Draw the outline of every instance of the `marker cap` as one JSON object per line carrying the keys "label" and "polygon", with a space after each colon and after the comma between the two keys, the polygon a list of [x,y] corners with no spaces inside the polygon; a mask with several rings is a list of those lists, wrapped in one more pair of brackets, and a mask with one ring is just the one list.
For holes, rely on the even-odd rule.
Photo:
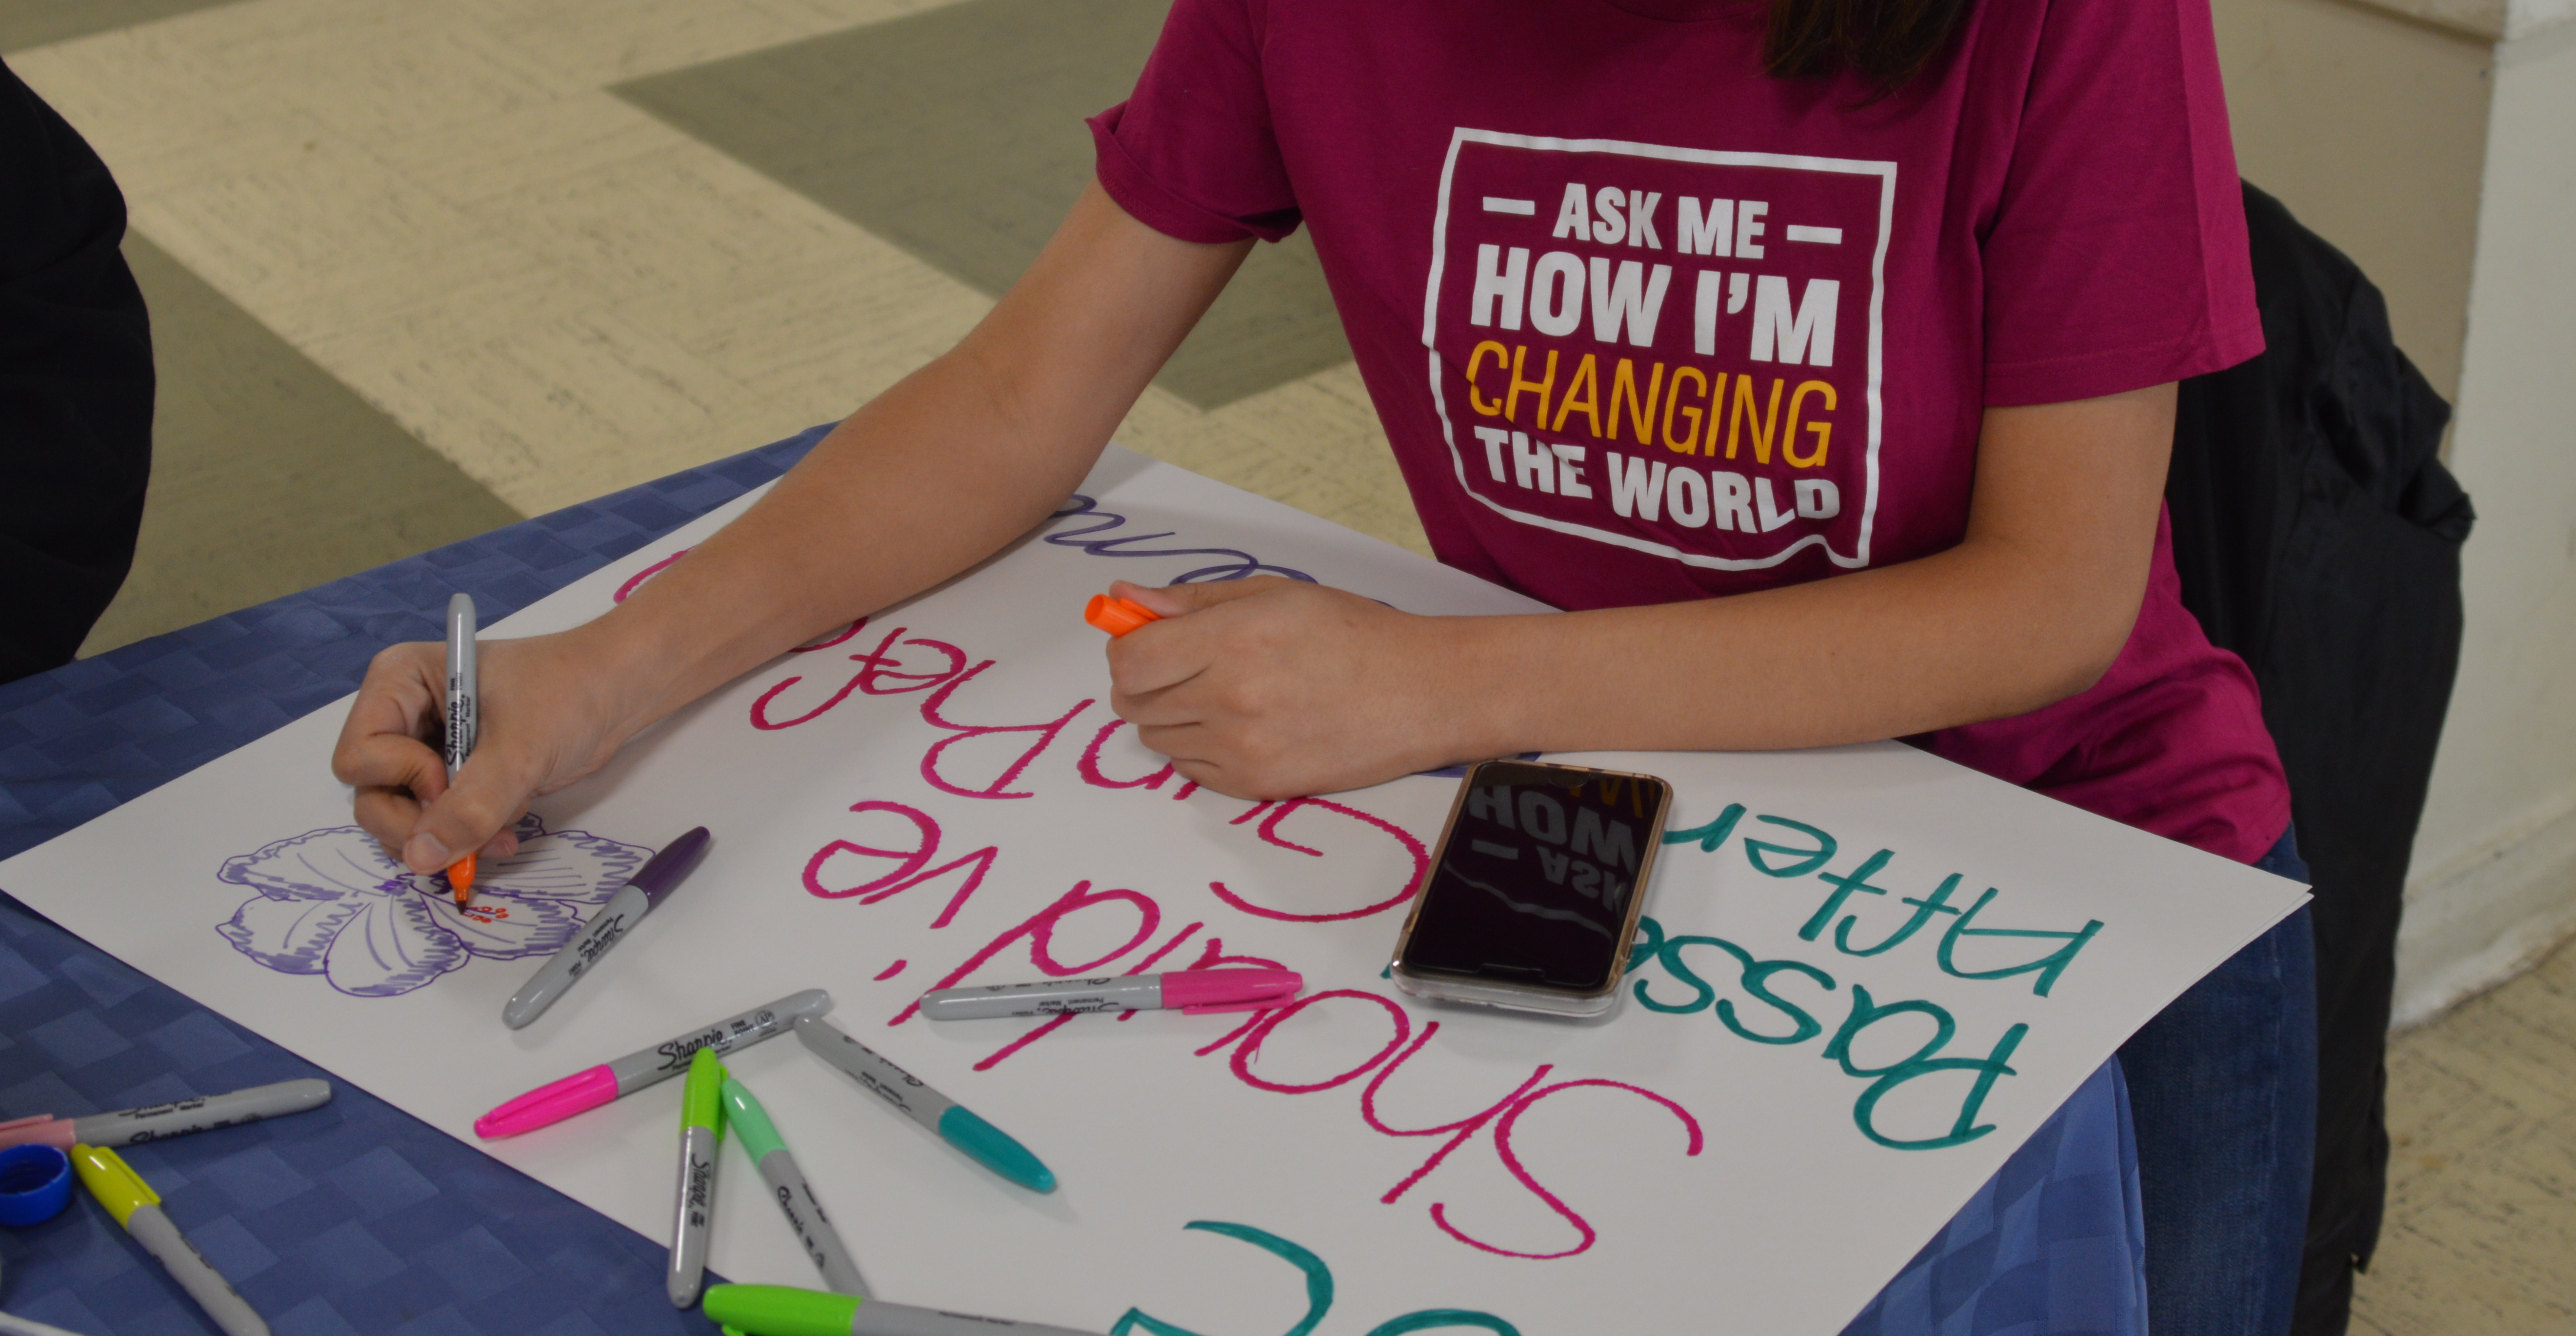
{"label": "marker cap", "polygon": [[682,1128],[701,1127],[721,1133],[724,1123],[722,1097],[722,1089],[727,1077],[726,1070],[710,1048],[699,1048],[692,1057],[684,1091]]}
{"label": "marker cap", "polygon": [[702,1301],[704,1314],[721,1325],[761,1336],[848,1336],[862,1300],[856,1297],[782,1286],[742,1284],[721,1284],[707,1288]]}
{"label": "marker cap", "polygon": [[473,1125],[477,1136],[488,1140],[514,1136],[540,1128],[614,1101],[620,1094],[612,1069],[604,1063],[513,1098],[477,1119]]}
{"label": "marker cap", "polygon": [[755,1165],[773,1151],[784,1149],[784,1143],[759,1101],[737,1080],[727,1077],[720,1086],[724,1112],[730,1131],[739,1138]]}
{"label": "marker cap", "polygon": [[962,1105],[949,1107],[940,1117],[938,1130],[943,1138],[995,1172],[1036,1192],[1051,1192],[1058,1183],[1051,1170],[1015,1140]]}
{"label": "marker cap", "polygon": [[705,827],[696,827],[676,838],[653,856],[629,879],[629,883],[643,892],[651,906],[656,907],[688,874],[703,856],[712,838]]}
{"label": "marker cap", "polygon": [[50,1144],[27,1144],[0,1150],[0,1226],[25,1227],[43,1223],[61,1212],[68,1202],[74,1169],[64,1151]]}
{"label": "marker cap", "polygon": [[1159,614],[1132,600],[1103,594],[1093,596],[1086,605],[1084,617],[1087,622],[1114,637],[1121,636],[1151,622],[1162,619]]}
{"label": "marker cap", "polygon": [[1303,977],[1295,971],[1253,968],[1174,972],[1160,975],[1164,1006],[1195,1014],[1226,1011],[1263,1009],[1283,1004],[1303,988]]}
{"label": "marker cap", "polygon": [[0,1148],[28,1144],[42,1144],[67,1152],[75,1143],[73,1119],[56,1119],[48,1114],[39,1114],[0,1123]]}
{"label": "marker cap", "polygon": [[141,1206],[161,1204],[157,1193],[111,1149],[82,1145],[75,1147],[70,1159],[82,1182],[122,1226]]}

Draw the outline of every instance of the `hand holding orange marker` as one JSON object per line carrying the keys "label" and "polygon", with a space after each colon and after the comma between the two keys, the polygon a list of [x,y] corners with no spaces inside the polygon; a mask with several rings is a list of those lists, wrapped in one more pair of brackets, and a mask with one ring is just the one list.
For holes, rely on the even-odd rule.
{"label": "hand holding orange marker", "polygon": [[1087,622],[1114,637],[1122,636],[1148,623],[1162,619],[1160,614],[1130,599],[1102,594],[1091,597],[1083,615]]}
{"label": "hand holding orange marker", "polygon": [[[448,607],[446,657],[447,668],[445,762],[450,785],[474,747],[479,720],[476,678],[476,650],[477,614],[471,595],[461,592],[454,594]],[[450,866],[448,873],[458,909],[468,906],[476,870],[476,857],[471,851]]]}

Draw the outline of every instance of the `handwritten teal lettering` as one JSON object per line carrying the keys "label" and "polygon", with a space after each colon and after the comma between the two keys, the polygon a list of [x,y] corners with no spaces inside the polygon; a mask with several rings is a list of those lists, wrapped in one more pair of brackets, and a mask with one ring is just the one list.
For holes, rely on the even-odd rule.
{"label": "handwritten teal lettering", "polygon": [[[1855,1105],[1854,1117],[1859,1130],[1877,1144],[1900,1150],[1927,1150],[1944,1148],[1970,1142],[1994,1130],[1994,1124],[1975,1124],[1975,1118],[1998,1077],[2018,1073],[2006,1063],[2030,1027],[2018,1023],[2010,1027],[1986,1059],[1960,1058],[1918,1059],[1889,1070],[1864,1091]],[[1979,1073],[1950,1131],[1942,1136],[1910,1140],[1887,1137],[1873,1125],[1878,1101],[1904,1083],[1939,1071],[1972,1070]]]}
{"label": "handwritten teal lettering", "polygon": [[1436,1309],[1416,1311],[1390,1320],[1372,1329],[1366,1336],[1402,1336],[1406,1333],[1441,1328],[1479,1328],[1500,1336],[1520,1336],[1518,1329],[1509,1322],[1489,1314],[1470,1310]]}
{"label": "handwritten teal lettering", "polygon": [[[1877,1006],[1866,988],[1857,983],[1852,986],[1852,1006],[1847,1018],[1820,1056],[1839,1062],[1845,1074],[1856,1077],[1876,1077],[1929,1058],[1947,1044],[1956,1032],[1956,1023],[1946,1010],[1926,1000],[1910,1000]],[[1895,1016],[1909,1013],[1929,1016],[1937,1027],[1934,1036],[1907,1058],[1882,1067],[1868,1068],[1857,1065],[1850,1056],[1851,1042],[1870,1026]]]}
{"label": "handwritten teal lettering", "polygon": [[[1999,893],[1990,887],[1943,935],[1936,957],[1941,970],[1957,978],[1976,980],[1992,980],[2035,972],[2034,995],[2044,998],[2077,954],[2104,926],[2102,920],[2090,920],[2081,930],[2063,931],[1978,928],[1971,926],[1978,915]],[[1992,970],[1974,971],[1959,969],[1952,958],[1957,943],[1961,937],[2028,938],[2064,942],[2058,950],[2033,961]]]}
{"label": "handwritten teal lettering", "polygon": [[1906,941],[1928,923],[1934,913],[1961,914],[1959,910],[1948,905],[1947,899],[1961,882],[1961,874],[1953,873],[1926,899],[1903,897],[1902,903],[1918,907],[1915,914],[1877,946],[1855,949],[1848,938],[1856,917],[1847,916],[1836,927],[1834,938],[1837,949],[1847,954],[1864,957],[1880,954]]}
{"label": "handwritten teal lettering", "polygon": [[[1187,1222],[1185,1229],[1204,1230],[1247,1242],[1291,1263],[1304,1273],[1309,1307],[1304,1318],[1287,1330],[1284,1336],[1308,1336],[1321,1322],[1334,1301],[1334,1282],[1329,1268],[1318,1255],[1289,1240],[1248,1225],[1206,1220]],[[1128,1336],[1140,1329],[1154,1336],[1195,1336],[1199,1334],[1157,1318],[1131,1306],[1112,1328],[1109,1336]]]}
{"label": "handwritten teal lettering", "polygon": [[1661,840],[1665,845],[1684,844],[1696,841],[1704,852],[1714,852],[1731,834],[1746,810],[1742,803],[1729,805],[1717,818],[1703,826],[1688,830],[1666,832]]}
{"label": "handwritten teal lettering", "polygon": [[1855,891],[1884,897],[1886,890],[1867,884],[1867,879],[1881,870],[1892,860],[1893,851],[1881,848],[1846,876],[1821,871],[1818,878],[1837,888],[1799,930],[1798,936],[1805,941],[1815,941]]}
{"label": "handwritten teal lettering", "polygon": [[[1748,834],[1744,842],[1745,855],[1756,869],[1774,878],[1792,878],[1805,876],[1819,871],[1832,857],[1838,846],[1832,836],[1818,828],[1785,818],[1762,814],[1755,819],[1803,833],[1816,842],[1815,849],[1803,849],[1753,840]],[[1783,866],[1773,867],[1768,855],[1790,855],[1796,860]]]}

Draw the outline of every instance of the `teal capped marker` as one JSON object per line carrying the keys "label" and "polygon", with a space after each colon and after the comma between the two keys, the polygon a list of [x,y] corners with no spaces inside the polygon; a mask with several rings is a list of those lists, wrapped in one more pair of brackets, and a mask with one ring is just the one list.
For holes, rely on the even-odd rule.
{"label": "teal capped marker", "polygon": [[856,1080],[865,1088],[1001,1176],[1040,1193],[1055,1190],[1056,1178],[1048,1168],[1016,1140],[825,1021],[807,1015],[795,1021],[796,1036],[811,1051]]}

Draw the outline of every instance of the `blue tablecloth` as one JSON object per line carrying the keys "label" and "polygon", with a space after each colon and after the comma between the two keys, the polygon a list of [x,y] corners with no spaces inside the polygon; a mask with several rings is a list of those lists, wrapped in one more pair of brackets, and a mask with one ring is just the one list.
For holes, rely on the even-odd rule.
{"label": "blue tablecloth", "polygon": [[[162,1193],[170,1216],[283,1336],[596,1336],[715,1331],[699,1313],[674,1311],[662,1297],[663,1248],[346,1083],[333,1103],[313,1113],[133,1149],[127,1158]],[[509,614],[783,472],[821,437],[823,429],[0,687],[0,858],[34,846],[348,693],[382,645],[440,636],[439,614],[453,591],[471,592],[488,620]],[[2143,1230],[2126,1094],[2115,1061],[2091,1078],[1849,1328],[1849,1336],[2143,1336]],[[325,1072],[121,964],[0,893],[0,1119],[41,1111],[67,1117]],[[71,1210],[44,1227],[0,1231],[0,1310],[83,1333],[213,1333],[203,1315],[84,1193]]]}

